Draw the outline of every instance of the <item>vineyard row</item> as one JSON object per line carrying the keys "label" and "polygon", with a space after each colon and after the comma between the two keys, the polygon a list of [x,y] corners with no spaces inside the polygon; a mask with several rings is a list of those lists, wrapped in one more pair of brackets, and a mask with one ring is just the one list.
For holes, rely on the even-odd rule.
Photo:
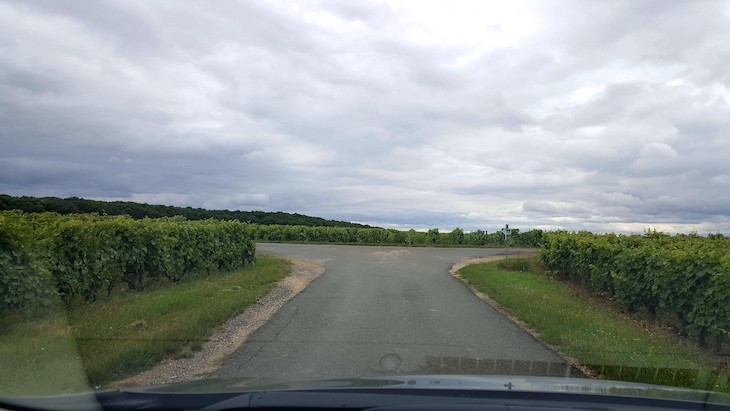
{"label": "vineyard row", "polygon": [[176,282],[191,274],[234,269],[255,261],[255,245],[245,222],[212,220],[188,221],[181,218],[167,218],[134,220],[126,216],[104,217],[93,214],[79,215],[60,215],[53,213],[26,214],[16,211],[0,212],[0,311],[50,306],[59,299],[66,303],[93,301],[110,293],[115,286],[123,282],[130,290],[141,290],[157,280]]}
{"label": "vineyard row", "polygon": [[543,262],[559,276],[593,290],[609,294],[631,312],[642,311],[655,318],[660,317],[686,334],[698,336],[701,345],[706,344],[707,337],[715,337],[719,348],[723,339],[730,336],[730,239],[717,235],[702,237],[695,235],[670,235],[654,232],[638,235],[595,234],[588,232],[545,232],[543,238],[541,254]]}

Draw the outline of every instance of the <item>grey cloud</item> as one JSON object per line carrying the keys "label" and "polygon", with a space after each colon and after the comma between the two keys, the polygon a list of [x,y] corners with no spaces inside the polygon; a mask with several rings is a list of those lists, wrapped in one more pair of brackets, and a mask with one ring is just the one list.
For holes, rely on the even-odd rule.
{"label": "grey cloud", "polygon": [[533,212],[543,214],[553,215],[557,214],[558,210],[555,206],[549,203],[542,201],[530,201],[523,203],[522,209],[526,212]]}
{"label": "grey cloud", "polygon": [[97,2],[87,3],[50,3],[39,1],[32,1],[12,2],[18,5],[30,7],[37,12],[55,16],[61,16],[72,20],[87,27],[92,32],[96,33],[107,41],[111,41],[117,47],[122,49],[126,52],[135,53],[141,48],[146,50],[153,49],[158,52],[162,49],[159,36],[150,23],[139,10],[132,7],[125,7],[121,4],[113,1],[102,0]]}
{"label": "grey cloud", "polygon": [[50,178],[59,179],[66,179],[73,180],[82,178],[87,174],[95,170],[91,167],[81,165],[77,164],[57,161],[47,161],[22,158],[11,158],[9,159],[0,159],[0,169],[3,182],[23,185],[46,181]]}
{"label": "grey cloud", "polygon": [[323,1],[322,5],[331,13],[349,21],[360,21],[365,23],[369,26],[380,27],[385,23],[397,17],[390,6],[386,4],[370,4],[362,2],[344,2],[334,0],[330,1]]}
{"label": "grey cloud", "polygon": [[48,195],[58,193],[69,196],[74,195],[99,196],[113,196],[124,195],[132,190],[132,186],[122,179],[116,179],[105,170],[93,165],[87,165],[62,161],[21,158],[12,158],[8,159],[0,159],[0,186],[10,193],[24,193],[40,195]]}
{"label": "grey cloud", "polygon": [[526,7],[539,14],[538,25],[520,28],[516,21],[497,22],[490,35],[519,29],[532,30],[530,35],[508,46],[490,44],[491,39],[465,35],[463,42],[418,36],[428,25],[407,11],[408,4],[335,2],[312,0],[290,5],[274,2],[48,4],[43,2],[3,2],[0,11],[0,192],[134,199],[180,205],[289,211],[397,227],[495,228],[507,223],[525,226],[631,230],[654,224],[685,231],[702,227],[730,231],[728,204],[726,156],[729,152],[730,102],[728,83],[730,16],[723,2],[669,2],[535,3]]}

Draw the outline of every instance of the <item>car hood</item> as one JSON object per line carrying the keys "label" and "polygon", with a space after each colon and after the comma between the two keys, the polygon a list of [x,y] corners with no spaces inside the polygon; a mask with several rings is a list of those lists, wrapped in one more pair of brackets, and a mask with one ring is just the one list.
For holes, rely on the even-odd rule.
{"label": "car hood", "polygon": [[253,378],[227,379],[208,379],[191,382],[137,388],[124,391],[169,393],[242,392],[286,391],[376,389],[411,389],[501,391],[511,391],[551,393],[571,393],[681,400],[705,403],[730,404],[730,394],[666,386],[615,381],[577,378],[511,376],[431,375],[402,375],[400,376],[383,376],[364,378],[338,379],[307,381],[284,381],[271,379]]}

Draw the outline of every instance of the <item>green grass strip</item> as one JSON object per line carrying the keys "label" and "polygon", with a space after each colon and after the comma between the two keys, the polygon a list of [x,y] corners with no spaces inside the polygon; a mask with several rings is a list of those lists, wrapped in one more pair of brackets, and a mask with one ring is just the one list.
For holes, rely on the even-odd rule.
{"label": "green grass strip", "polygon": [[538,332],[542,340],[556,347],[562,354],[570,356],[607,379],[648,383],[730,392],[727,370],[721,372],[715,363],[692,345],[669,336],[656,327],[645,325],[606,303],[579,292],[549,276],[539,263],[537,257],[514,259],[467,266],[459,270],[459,274],[469,283],[495,300],[510,314],[516,317]]}
{"label": "green grass strip", "polygon": [[189,354],[200,347],[216,328],[270,291],[276,283],[292,271],[288,261],[259,254],[256,263],[237,271],[190,278],[177,284],[143,291],[114,296],[108,300],[77,308],[43,319],[25,320],[17,314],[0,318],[0,369],[5,371],[0,374],[0,395],[39,395],[86,391],[93,387],[132,375],[150,368],[164,358]]}

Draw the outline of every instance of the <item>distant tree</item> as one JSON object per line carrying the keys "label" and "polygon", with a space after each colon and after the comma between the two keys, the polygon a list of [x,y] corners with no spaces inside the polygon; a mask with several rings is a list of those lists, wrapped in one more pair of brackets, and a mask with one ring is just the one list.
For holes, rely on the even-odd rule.
{"label": "distant tree", "polygon": [[500,231],[496,231],[486,235],[486,242],[487,244],[496,245],[503,245],[504,243],[504,234]]}
{"label": "distant tree", "polygon": [[538,229],[534,229],[523,233],[519,233],[519,235],[516,239],[516,243],[519,245],[529,247],[539,247],[542,242],[543,231]]}
{"label": "distant tree", "polygon": [[474,245],[486,245],[486,235],[485,231],[481,230],[477,230],[464,235],[464,243]]}
{"label": "distant tree", "polygon": [[414,243],[416,239],[416,232],[414,229],[410,229],[408,232],[407,241],[409,246],[412,246]]}
{"label": "distant tree", "polygon": [[439,232],[438,228],[433,228],[428,230],[427,235],[427,240],[428,244],[437,244],[439,240]]}
{"label": "distant tree", "polygon": [[462,229],[458,227],[457,227],[450,233],[451,241],[454,244],[462,244],[464,241],[464,233]]}

